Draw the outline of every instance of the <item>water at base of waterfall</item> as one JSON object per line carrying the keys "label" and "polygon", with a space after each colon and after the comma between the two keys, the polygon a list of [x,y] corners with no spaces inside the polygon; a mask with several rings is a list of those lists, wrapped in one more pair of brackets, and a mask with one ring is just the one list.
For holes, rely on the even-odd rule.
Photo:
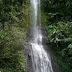
{"label": "water at base of waterfall", "polygon": [[[53,72],[52,66],[51,63],[50,57],[44,49],[43,45],[42,44],[42,37],[43,39],[42,34],[40,28],[39,29],[41,21],[40,20],[40,0],[31,0],[31,24],[33,24],[33,29],[32,33],[33,31],[32,36],[33,37],[29,44],[32,46],[31,56],[32,60],[33,72]],[[39,25],[38,26],[38,24],[39,24]]]}

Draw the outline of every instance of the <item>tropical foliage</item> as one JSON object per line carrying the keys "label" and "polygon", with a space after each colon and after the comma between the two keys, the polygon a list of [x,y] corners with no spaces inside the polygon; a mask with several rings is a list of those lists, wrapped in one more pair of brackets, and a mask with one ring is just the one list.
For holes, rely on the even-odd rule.
{"label": "tropical foliage", "polygon": [[[29,6],[30,8],[28,1],[29,0],[0,0],[0,72],[25,72],[25,57],[22,51],[24,49],[26,41],[27,32],[29,27],[30,21]],[[54,57],[55,61],[57,61],[60,65],[63,68],[64,72],[72,72],[72,1],[70,0],[41,0],[42,19],[42,24],[46,27],[48,36],[48,39],[50,46],[54,52]]]}
{"label": "tropical foliage", "polygon": [[72,8],[71,4],[72,6],[72,1],[70,0],[66,1],[68,0],[44,0],[46,1],[42,0],[41,6],[42,10],[42,21],[47,30],[48,36],[48,42],[49,40],[48,44],[49,42],[51,47],[54,51],[54,59],[59,62],[59,63],[64,70],[66,72],[72,72],[72,61],[71,63],[72,59],[72,12],[71,14],[72,10],[71,8]]}
{"label": "tropical foliage", "polygon": [[23,54],[22,50],[23,50],[25,46],[23,45],[27,42],[25,42],[26,37],[29,24],[29,5],[27,1],[28,0],[0,0],[0,72],[25,72],[25,56]]}

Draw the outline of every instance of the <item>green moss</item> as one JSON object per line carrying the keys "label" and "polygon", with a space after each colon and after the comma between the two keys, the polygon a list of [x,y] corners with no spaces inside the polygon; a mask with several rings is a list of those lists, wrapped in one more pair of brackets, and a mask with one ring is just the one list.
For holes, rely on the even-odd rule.
{"label": "green moss", "polygon": [[1,0],[0,3],[0,14],[1,12],[0,21],[0,71],[3,72],[25,72],[25,65],[26,59],[23,53],[23,50],[25,47],[27,34],[30,22],[29,15],[30,17],[29,10],[29,3],[28,5],[27,0],[23,1],[25,0],[21,1],[23,0],[20,1],[20,0],[15,1],[17,0],[10,0],[4,1],[6,0]]}

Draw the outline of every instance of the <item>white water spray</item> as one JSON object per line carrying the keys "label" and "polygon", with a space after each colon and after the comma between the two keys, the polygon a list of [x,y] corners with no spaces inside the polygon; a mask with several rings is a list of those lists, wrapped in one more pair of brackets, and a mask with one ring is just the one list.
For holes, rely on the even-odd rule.
{"label": "white water spray", "polygon": [[31,47],[32,45],[32,50],[31,55],[33,68],[33,72],[53,72],[51,62],[50,57],[44,49],[42,43],[42,37],[43,39],[42,34],[40,28],[37,26],[40,26],[41,23],[40,18],[40,0],[31,0],[31,23],[33,26],[33,35],[32,33],[33,37],[33,40],[30,41]]}

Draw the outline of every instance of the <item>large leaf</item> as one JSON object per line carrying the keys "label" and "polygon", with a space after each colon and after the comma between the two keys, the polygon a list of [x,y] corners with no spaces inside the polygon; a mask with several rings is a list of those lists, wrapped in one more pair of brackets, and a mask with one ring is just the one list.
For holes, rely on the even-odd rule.
{"label": "large leaf", "polygon": [[68,48],[72,49],[72,44],[70,44],[69,43]]}
{"label": "large leaf", "polygon": [[58,39],[58,41],[67,42],[72,42],[72,38],[67,38],[63,39]]}

